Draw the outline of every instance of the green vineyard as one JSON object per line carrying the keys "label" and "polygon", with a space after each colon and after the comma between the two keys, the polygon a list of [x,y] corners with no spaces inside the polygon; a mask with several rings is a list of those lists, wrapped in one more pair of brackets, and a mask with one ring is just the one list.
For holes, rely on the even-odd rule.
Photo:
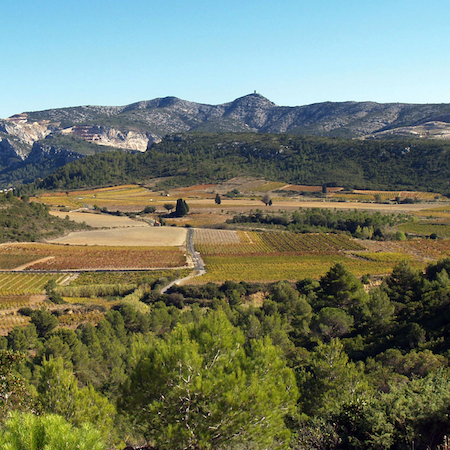
{"label": "green vineyard", "polygon": [[0,296],[17,296],[29,294],[38,294],[43,292],[47,283],[51,280],[54,280],[57,284],[64,280],[67,276],[66,274],[59,275],[23,273],[0,273]]}

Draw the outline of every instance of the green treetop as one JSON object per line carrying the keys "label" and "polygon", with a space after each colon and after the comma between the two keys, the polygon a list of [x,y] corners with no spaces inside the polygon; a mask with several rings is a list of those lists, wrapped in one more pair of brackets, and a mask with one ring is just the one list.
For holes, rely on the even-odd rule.
{"label": "green treetop", "polygon": [[298,394],[293,372],[286,367],[279,348],[274,346],[269,338],[250,341],[249,347],[245,350],[243,333],[232,326],[222,311],[210,313],[197,324],[178,325],[166,340],[159,340],[152,346],[143,351],[123,390],[122,406],[136,422],[146,438],[160,449],[216,449],[250,443],[263,448],[286,448],[289,441],[289,432],[284,423],[284,417],[294,412]]}

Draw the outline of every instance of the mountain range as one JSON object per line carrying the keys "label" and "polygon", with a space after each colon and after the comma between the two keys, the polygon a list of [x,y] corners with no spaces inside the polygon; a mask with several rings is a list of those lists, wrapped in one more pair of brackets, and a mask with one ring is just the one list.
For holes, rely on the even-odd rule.
{"label": "mountain range", "polygon": [[[160,142],[165,135],[186,132],[232,132],[285,133],[303,135],[360,139],[385,139],[404,138],[427,139],[450,139],[450,104],[423,104],[356,102],[327,102],[295,107],[278,106],[263,96],[255,92],[230,102],[218,105],[201,104],[172,97],[159,98],[123,106],[82,106],[21,113],[0,121],[0,178],[8,181],[6,174],[18,169],[22,170],[14,179],[27,181],[27,175],[22,173],[25,162],[47,167],[47,173],[54,166],[59,166],[83,156],[114,148],[129,151],[144,151],[154,143]],[[31,178],[37,175],[35,169]]]}

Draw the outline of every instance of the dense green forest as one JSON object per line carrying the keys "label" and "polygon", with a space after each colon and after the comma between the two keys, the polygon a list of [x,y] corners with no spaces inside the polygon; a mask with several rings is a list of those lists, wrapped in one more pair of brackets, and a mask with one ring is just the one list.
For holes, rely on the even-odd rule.
{"label": "dense green forest", "polygon": [[[268,285],[230,282],[193,287],[175,287],[166,295],[145,286],[142,300],[149,308],[148,312],[130,305],[120,305],[108,311],[97,324],[86,323],[75,329],[58,328],[55,316],[46,310],[22,310],[32,321],[26,328],[16,328],[0,340],[0,420],[3,424],[0,443],[7,449],[38,448],[28,445],[5,447],[5,443],[24,438],[19,429],[40,430],[43,439],[58,441],[61,429],[70,437],[76,435],[79,442],[96,442],[84,449],[122,448],[127,444],[141,445],[148,443],[159,449],[340,449],[436,449],[450,432],[449,304],[450,300],[450,258],[430,265],[424,272],[417,272],[404,263],[398,265],[382,284],[368,289],[341,264],[335,264],[320,280],[304,279],[294,284],[283,281]],[[26,411],[40,412],[37,418],[27,415]]]}
{"label": "dense green forest", "polygon": [[29,198],[25,195],[20,199],[15,198],[10,190],[7,194],[0,195],[0,242],[23,241],[33,242],[55,237],[64,234],[64,232],[86,229],[90,227],[83,224],[76,223],[68,219],[63,219],[50,215],[49,208],[42,204],[33,202],[29,202]]}
{"label": "dense green forest", "polygon": [[153,145],[143,154],[131,154],[120,152],[108,152],[87,157],[64,166],[48,177],[29,186],[28,191],[43,189],[69,189],[137,182],[146,182],[153,178],[168,177],[159,184],[161,188],[196,184],[204,182],[220,182],[239,175],[250,175],[295,184],[322,185],[336,185],[353,188],[392,189],[432,191],[449,194],[448,177],[450,172],[449,143],[442,141],[417,141],[413,140],[365,141],[334,138],[307,137],[279,134],[221,133],[189,133],[166,136],[162,142]]}

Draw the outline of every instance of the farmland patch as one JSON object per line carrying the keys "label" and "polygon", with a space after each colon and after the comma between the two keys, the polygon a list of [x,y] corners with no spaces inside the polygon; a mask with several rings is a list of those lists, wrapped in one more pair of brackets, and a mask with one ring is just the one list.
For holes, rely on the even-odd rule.
{"label": "farmland patch", "polygon": [[[196,244],[196,248],[201,254],[209,256],[232,255],[285,254],[320,254],[318,253],[331,254],[351,250],[365,250],[361,244],[345,235],[341,234],[310,233],[306,234],[242,231],[238,231],[231,235],[229,231],[213,230],[216,232],[208,236],[207,233],[200,234]],[[228,242],[224,242],[227,236],[235,236],[239,236],[239,241]]]}
{"label": "farmland patch", "polygon": [[[275,256],[271,255],[240,257],[224,256],[204,257],[207,271],[206,275],[189,280],[189,284],[205,284],[209,282],[221,283],[230,280],[238,282],[243,280],[257,282],[268,282],[282,280],[296,281],[308,277],[316,279],[322,276],[336,263],[341,263],[355,275],[360,276],[369,273],[373,275],[380,275],[389,273],[399,260],[392,261],[388,256],[385,260],[378,261],[358,259],[339,254],[321,255]],[[422,268],[425,264],[415,261],[411,261],[413,267]]]}
{"label": "farmland patch", "polygon": [[52,215],[59,217],[63,219],[69,215],[69,219],[79,223],[85,222],[88,225],[95,228],[106,228],[129,227],[142,227],[149,226],[144,222],[131,219],[127,217],[109,215],[107,214],[96,213],[78,212],[76,211],[72,212],[50,211]]}
{"label": "farmland patch", "polygon": [[185,244],[187,230],[183,228],[167,227],[155,227],[146,226],[139,227],[104,230],[96,230],[84,232],[75,232],[63,237],[48,241],[54,243],[77,245],[125,246],[180,246]]}
{"label": "farmland patch", "polygon": [[180,267],[186,264],[185,252],[183,248],[163,246],[133,246],[77,246],[46,244],[29,244],[10,244],[10,249],[15,249],[16,253],[29,255],[34,260],[41,260],[46,257],[53,256],[54,258],[39,262],[29,266],[27,270],[81,270],[106,269],[115,270],[175,267]]}

